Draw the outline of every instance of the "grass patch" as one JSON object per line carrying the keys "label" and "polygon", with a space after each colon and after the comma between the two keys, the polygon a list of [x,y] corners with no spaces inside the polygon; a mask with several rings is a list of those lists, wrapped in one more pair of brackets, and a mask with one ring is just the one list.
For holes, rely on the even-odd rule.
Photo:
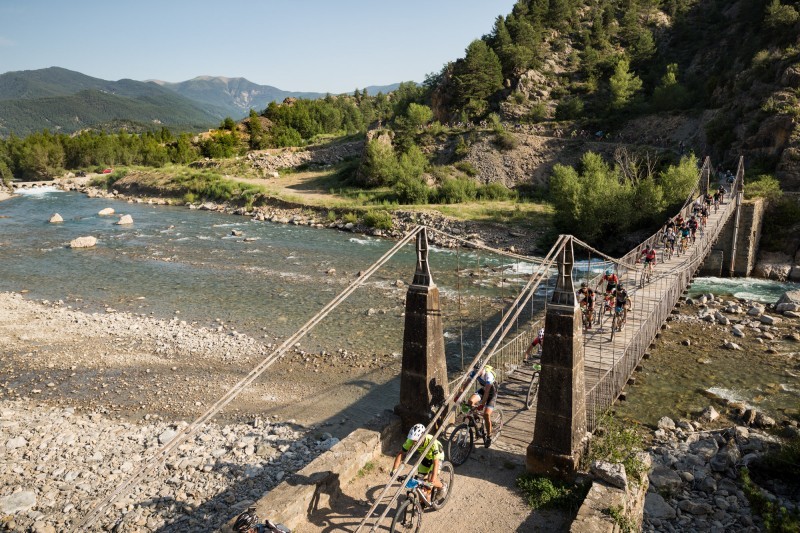
{"label": "grass patch", "polygon": [[363,219],[365,224],[370,227],[385,230],[391,230],[393,227],[393,220],[390,212],[383,210],[371,210],[364,214]]}
{"label": "grass patch", "polygon": [[376,466],[373,461],[369,461],[361,468],[357,471],[356,476],[357,480],[371,474],[375,470]]}
{"label": "grass patch", "polygon": [[353,212],[347,212],[343,217],[344,222],[347,223],[357,224],[359,220],[359,218],[357,214]]}
{"label": "grass patch", "polygon": [[536,476],[526,473],[519,476],[516,481],[516,485],[521,491],[528,504],[534,509],[556,509],[573,512],[577,511],[589,490],[589,484],[574,484],[548,478],[544,476]]}
{"label": "grass patch", "polygon": [[635,428],[625,427],[620,420],[607,412],[600,420],[594,437],[591,442],[589,452],[585,458],[585,467],[596,461],[607,461],[613,463],[620,463],[624,465],[627,477],[632,480],[640,480],[646,473],[646,466],[636,455],[643,450],[643,441],[642,437]]}
{"label": "grass patch", "polygon": [[771,501],[766,497],[752,480],[748,468],[742,468],[740,471],[740,479],[742,483],[744,492],[753,510],[760,515],[764,522],[764,531],[771,533],[795,533],[800,532],[800,516],[796,513],[791,513],[784,507],[779,507],[777,503]]}
{"label": "grass patch", "polygon": [[622,532],[623,533],[633,533],[637,531],[636,523],[629,517],[625,514],[624,509],[620,506],[613,506],[602,510],[603,514],[609,515]]}

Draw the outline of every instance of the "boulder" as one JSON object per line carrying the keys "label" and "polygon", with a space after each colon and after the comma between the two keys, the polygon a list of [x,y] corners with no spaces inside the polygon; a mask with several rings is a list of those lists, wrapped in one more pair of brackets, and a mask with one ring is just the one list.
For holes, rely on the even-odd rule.
{"label": "boulder", "polygon": [[20,436],[15,438],[10,439],[6,442],[5,447],[10,450],[19,448],[24,447],[28,444],[27,440],[24,437]]}
{"label": "boulder", "polygon": [[662,496],[657,493],[651,492],[646,494],[645,500],[644,513],[649,519],[672,520],[676,518],[676,511],[666,502]]}
{"label": "boulder", "polygon": [[789,318],[800,318],[800,312],[788,310],[783,312],[783,316]]}
{"label": "boulder", "polygon": [[36,506],[36,496],[34,492],[30,491],[22,491],[0,498],[0,515],[12,515],[19,512],[26,511]]}
{"label": "boulder", "polygon": [[627,477],[624,465],[617,463],[612,463],[604,461],[596,461],[592,463],[590,470],[593,475],[599,479],[613,486],[623,489],[627,488]]}
{"label": "boulder", "polygon": [[733,326],[731,332],[733,336],[740,338],[744,338],[745,336],[743,329],[743,326],[737,324]]}
{"label": "boulder", "polygon": [[764,324],[769,325],[774,325],[779,323],[783,320],[780,318],[767,315],[762,315],[759,320]]}
{"label": "boulder", "polygon": [[650,483],[656,490],[671,493],[679,490],[682,484],[682,481],[679,475],[672,469],[662,466],[656,466],[649,475]]}
{"label": "boulder", "polygon": [[800,304],[786,302],[788,303],[781,303],[776,305],[776,311],[782,313],[786,311],[800,311]]}
{"label": "boulder", "polygon": [[704,502],[697,502],[690,500],[682,500],[678,505],[681,511],[687,512],[694,515],[703,515],[712,514],[714,511],[713,507],[709,504]]}
{"label": "boulder", "polygon": [[780,297],[776,303],[778,305],[786,303],[792,303],[800,306],[800,290],[794,290],[792,291],[787,291]]}
{"label": "boulder", "polygon": [[61,223],[64,221],[60,214],[56,213],[55,213],[49,218],[49,223]]}
{"label": "boulder", "polygon": [[87,248],[94,247],[97,243],[97,239],[92,236],[86,236],[82,237],[79,237],[71,241],[69,245],[70,248]]}
{"label": "boulder", "polygon": [[728,340],[727,339],[723,345],[724,348],[731,350],[741,350],[741,348],[739,345]]}
{"label": "boulder", "polygon": [[772,418],[766,415],[762,412],[758,411],[755,416],[754,425],[761,428],[770,428],[776,426],[776,421]]}
{"label": "boulder", "polygon": [[747,315],[752,316],[759,316],[763,313],[765,309],[762,305],[758,304],[754,304],[748,309],[747,314]]}
{"label": "boulder", "polygon": [[122,216],[121,216],[119,220],[116,223],[116,225],[128,225],[133,223],[133,220],[131,215],[127,214]]}
{"label": "boulder", "polygon": [[699,418],[700,421],[705,422],[712,422],[718,419],[720,415],[719,414],[714,407],[710,406],[703,410]]}
{"label": "boulder", "polygon": [[676,429],[676,424],[670,417],[664,416],[659,420],[657,425],[659,429],[672,430]]}
{"label": "boulder", "polygon": [[103,216],[109,216],[114,214],[115,210],[112,208],[108,207],[103,209],[98,212],[98,215]]}
{"label": "boulder", "polygon": [[231,235],[234,236],[242,236],[243,234],[244,233],[240,230],[233,229],[231,232]]}

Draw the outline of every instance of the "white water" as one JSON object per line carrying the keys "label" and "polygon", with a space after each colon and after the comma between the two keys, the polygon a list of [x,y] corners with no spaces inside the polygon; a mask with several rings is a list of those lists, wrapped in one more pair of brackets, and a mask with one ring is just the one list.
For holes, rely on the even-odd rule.
{"label": "white water", "polygon": [[774,303],[785,291],[800,290],[800,283],[786,282],[780,282],[755,278],[735,278],[701,277],[694,280],[690,292],[690,296],[695,296],[700,294],[711,293],[721,295],[729,294],[737,298],[753,300],[765,303]]}
{"label": "white water", "polygon": [[55,193],[62,193],[63,191],[53,186],[41,186],[43,187],[30,188],[26,188],[16,189],[14,192],[19,195],[33,197],[42,197],[48,194]]}

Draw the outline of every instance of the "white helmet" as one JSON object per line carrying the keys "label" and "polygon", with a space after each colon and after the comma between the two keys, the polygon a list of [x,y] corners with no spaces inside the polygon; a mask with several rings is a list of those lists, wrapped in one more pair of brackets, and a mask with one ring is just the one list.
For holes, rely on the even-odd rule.
{"label": "white helmet", "polygon": [[544,328],[540,328],[538,334],[539,337],[543,337],[544,335]]}
{"label": "white helmet", "polygon": [[415,424],[410,430],[407,436],[408,440],[416,441],[420,439],[425,432],[425,427],[421,424]]}

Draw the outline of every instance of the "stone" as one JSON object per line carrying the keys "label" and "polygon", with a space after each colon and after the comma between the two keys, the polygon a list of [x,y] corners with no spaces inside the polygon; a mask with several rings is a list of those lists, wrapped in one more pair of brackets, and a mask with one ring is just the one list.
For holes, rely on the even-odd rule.
{"label": "stone", "polygon": [[747,315],[752,316],[760,316],[764,311],[764,307],[759,305],[754,305],[749,308],[747,312]]}
{"label": "stone", "polygon": [[659,429],[672,430],[676,429],[676,425],[674,421],[670,418],[665,416],[659,419],[657,426]]}
{"label": "stone", "polygon": [[691,344],[691,340],[689,339],[685,339],[680,343],[684,346],[690,346]]}
{"label": "stone", "polygon": [[797,319],[795,318],[800,318],[800,312],[788,310],[783,312],[783,316],[788,318],[792,318]]}
{"label": "stone", "polygon": [[732,335],[739,338],[744,338],[745,334],[743,330],[743,326],[739,325],[734,325],[731,330]]}
{"label": "stone", "polygon": [[669,493],[679,490],[682,484],[682,481],[679,475],[672,469],[662,466],[656,466],[649,475],[650,482],[653,487],[660,491],[664,491]]}
{"label": "stone", "polygon": [[714,494],[717,490],[717,483],[713,476],[707,475],[699,484],[699,489],[708,494]]}
{"label": "stone", "polygon": [[679,502],[678,506],[681,511],[687,512],[694,515],[705,515],[713,513],[714,509],[710,504],[702,502],[697,502],[690,500],[684,500]]}
{"label": "stone", "polygon": [[700,415],[699,420],[706,423],[714,421],[718,419],[720,415],[713,406],[709,406],[703,410]]}
{"label": "stone", "polygon": [[69,245],[70,248],[87,248],[94,247],[97,243],[97,239],[92,236],[84,236],[72,240]]}
{"label": "stone", "polygon": [[112,215],[116,212],[113,208],[109,207],[103,209],[98,212],[98,215],[103,216],[108,216]]}
{"label": "stone", "polygon": [[775,310],[778,312],[783,313],[786,311],[800,311],[800,304],[794,303],[780,303],[782,304],[777,304]]}
{"label": "stone", "polygon": [[676,511],[666,502],[662,496],[657,493],[650,492],[646,494],[645,501],[644,512],[647,518],[654,519],[674,520],[676,517]]}
{"label": "stone", "polygon": [[0,515],[12,515],[18,512],[26,511],[34,507],[37,501],[35,493],[32,491],[22,491],[0,498]]}
{"label": "stone", "polygon": [[726,340],[723,345],[724,348],[731,350],[741,350],[741,348],[739,345],[728,340]]}
{"label": "stone", "polygon": [[24,437],[20,436],[15,438],[10,439],[6,442],[5,447],[10,450],[11,450],[27,446],[28,442]]}
{"label": "stone", "polygon": [[131,215],[127,214],[122,216],[121,216],[119,220],[116,223],[116,225],[128,225],[133,224],[133,220]]}
{"label": "stone", "polygon": [[49,218],[49,223],[61,223],[64,221],[60,214],[56,213],[55,213]]}
{"label": "stone", "polygon": [[160,444],[164,444],[170,441],[177,433],[175,429],[169,428],[164,431],[159,435],[158,439]]}
{"label": "stone", "polygon": [[701,457],[706,461],[707,461],[717,453],[720,448],[715,439],[704,439],[692,443],[689,448],[693,453]]}
{"label": "stone", "polygon": [[242,236],[243,234],[244,233],[240,230],[233,229],[231,232],[231,235],[234,236]]}
{"label": "stone", "polygon": [[786,303],[791,303],[800,305],[800,290],[794,290],[792,291],[787,291],[780,297],[776,303],[778,305]]}
{"label": "stone", "polygon": [[617,463],[612,463],[604,461],[596,461],[592,463],[590,470],[594,476],[611,485],[622,489],[626,489],[628,483],[624,465]]}
{"label": "stone", "polygon": [[768,325],[774,325],[779,323],[783,320],[782,319],[778,317],[774,317],[767,315],[762,315],[760,318],[761,323]]}
{"label": "stone", "polygon": [[762,412],[758,411],[755,416],[754,425],[761,428],[770,428],[776,426],[776,421],[772,418],[766,415]]}

